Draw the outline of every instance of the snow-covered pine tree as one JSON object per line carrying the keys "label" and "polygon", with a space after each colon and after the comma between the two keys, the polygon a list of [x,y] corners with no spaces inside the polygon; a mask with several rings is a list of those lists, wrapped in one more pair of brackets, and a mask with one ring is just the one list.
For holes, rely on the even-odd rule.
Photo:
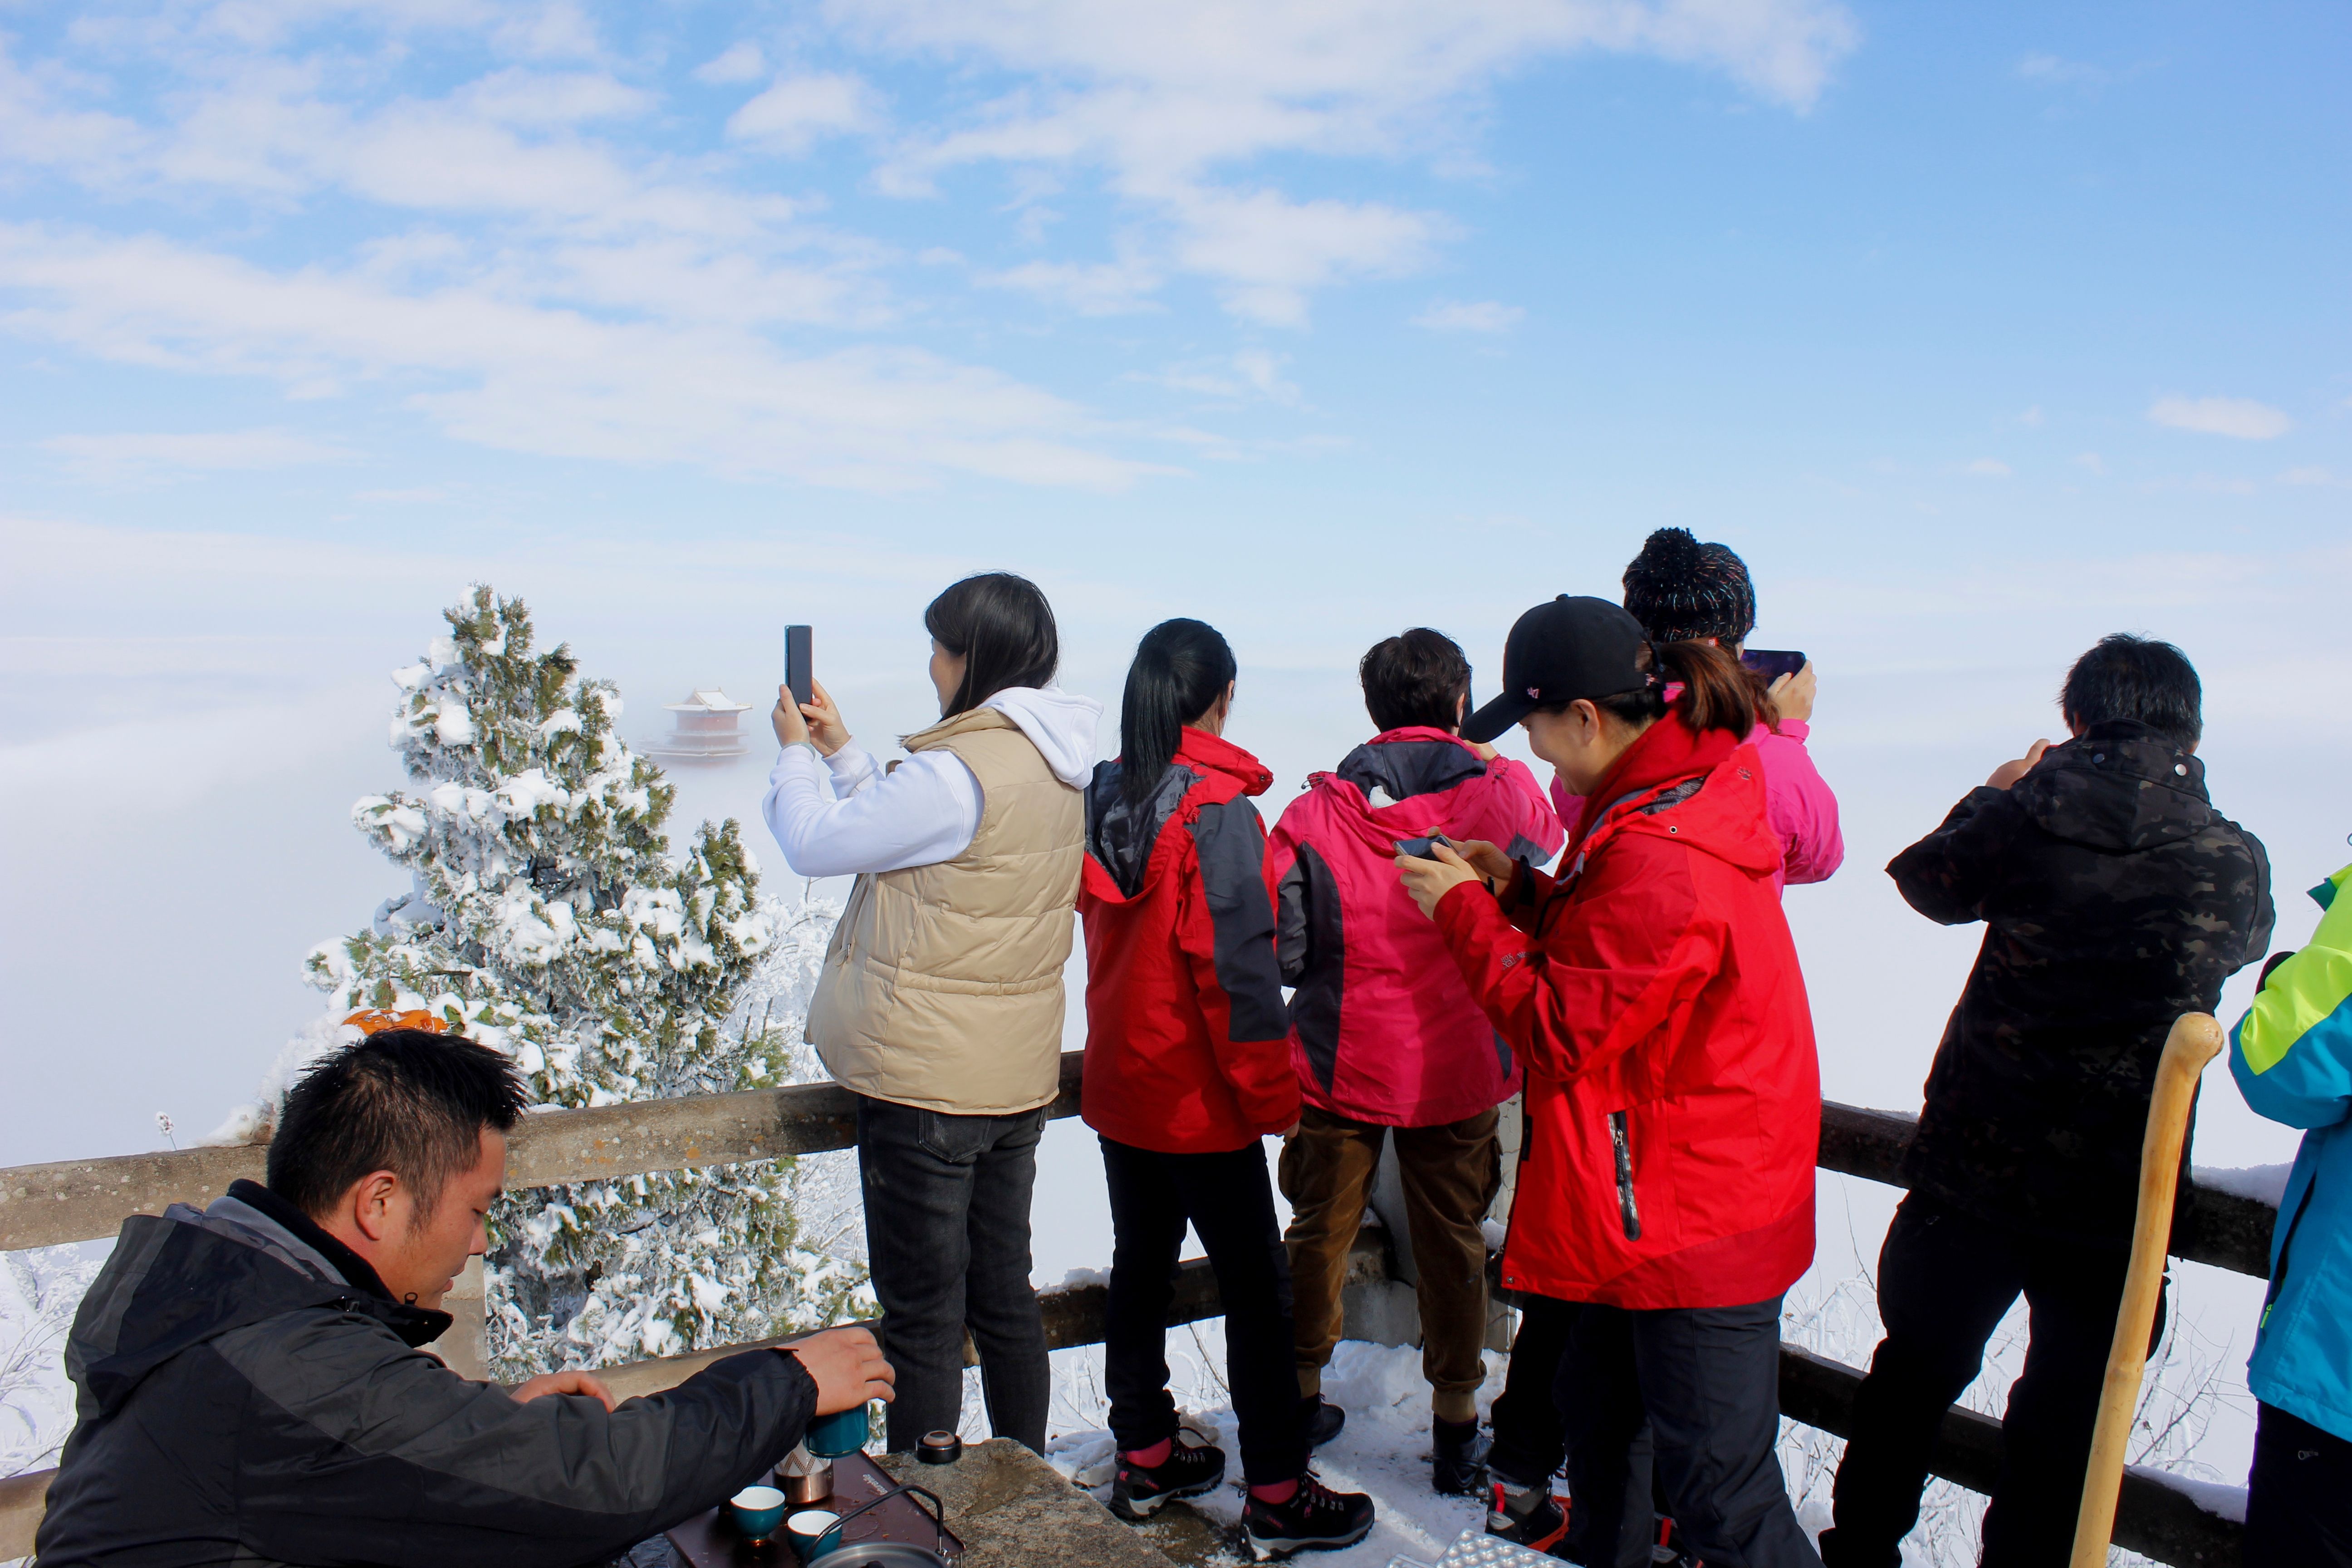
{"label": "snow-covered pine tree", "polygon": [[[733,820],[698,827],[690,852],[673,860],[662,828],[675,793],[651,761],[634,755],[613,731],[622,702],[611,683],[582,678],[566,646],[538,653],[525,605],[477,587],[420,662],[393,673],[402,694],[391,731],[415,786],[357,802],[355,824],[413,879],[410,891],[383,904],[370,930],[313,950],[307,972],[330,996],[324,1033],[352,1008],[421,1009],[513,1056],[540,1101],[562,1108],[755,1087],[793,1079],[808,988],[835,913],[824,903],[792,910],[759,899],[756,868]],[[856,1314],[865,1292],[863,1269],[808,1246],[793,1200],[802,1169],[790,1158],[510,1194],[494,1213],[488,1287],[491,1373],[506,1379],[771,1336]]]}

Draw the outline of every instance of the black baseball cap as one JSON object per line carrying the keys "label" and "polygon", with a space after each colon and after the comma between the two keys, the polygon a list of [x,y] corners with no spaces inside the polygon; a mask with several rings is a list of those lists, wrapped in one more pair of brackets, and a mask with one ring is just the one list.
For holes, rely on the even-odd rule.
{"label": "black baseball cap", "polygon": [[1619,604],[1597,597],[1563,595],[1523,613],[1507,637],[1500,694],[1465,719],[1459,733],[1467,741],[1491,742],[1540,706],[1603,698],[1641,689],[1653,683],[1654,672],[1639,666],[1636,659],[1646,639],[1640,623]]}

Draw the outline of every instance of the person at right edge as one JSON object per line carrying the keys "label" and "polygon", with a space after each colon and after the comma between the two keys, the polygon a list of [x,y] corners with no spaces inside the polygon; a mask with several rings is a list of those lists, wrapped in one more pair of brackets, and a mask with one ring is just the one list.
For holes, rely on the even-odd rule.
{"label": "person at right edge", "polygon": [[2247,1379],[2259,1405],[2245,1519],[2244,1563],[2326,1568],[2352,1566],[2352,867],[2345,867],[2310,892],[2326,911],[2310,941],[2301,950],[2272,960],[2252,1007],[2231,1033],[2231,1069],[2249,1106],[2263,1117],[2306,1130],[2284,1191],[2272,1245],[2269,1285]]}
{"label": "person at right edge", "polygon": [[1605,1568],[1645,1549],[1653,1521],[1645,1491],[1629,1493],[1636,1439],[1647,1419],[1654,1471],[1687,1550],[1713,1568],[1799,1568],[1820,1562],[1795,1518],[1777,1456],[1780,1298],[1811,1263],[1821,1091],[1811,1019],[1796,950],[1773,883],[1782,855],[1767,820],[1763,766],[1749,734],[1771,707],[1728,651],[1699,640],[1654,645],[1620,605],[1566,595],[1521,616],[1506,642],[1501,695],[1464,723],[1465,737],[1487,741],[1514,721],[1584,801],[1558,877],[1534,870],[1485,841],[1395,860],[1413,900],[1433,918],[1473,997],[1526,1064],[1528,1138],[1500,1269],[1505,1288],[1581,1306],[1557,1386],[1569,1438],[1570,1530],[1561,1556]]}
{"label": "person at right edge", "polygon": [[1858,1392],[1822,1553],[1831,1568],[1897,1568],[1944,1411],[1978,1375],[1988,1338],[2021,1292],[2031,1308],[2030,1345],[2003,1415],[2003,1455],[1982,1525],[1983,1568],[2060,1568],[2070,1556],[2101,1388],[2126,1273],[2147,1121],[2163,1044],[2179,1015],[2215,1009],[2226,977],[2263,952],[2273,923],[2268,862],[2261,842],[2211,806],[2200,760],[2201,688],[2190,662],[2172,645],[2119,634],[2103,638],[2068,671],[2059,702],[2071,740],[2034,745],[1959,801],[1938,828],[1893,859],[1887,871],[1916,910],[1948,926],[1984,921],[1988,933],[1935,1057],[1905,1172],[1908,1187],[1881,1247],[1876,1291],[1885,1334]]}
{"label": "person at right edge", "polygon": [[1261,1140],[1294,1127],[1300,1109],[1276,960],[1274,909],[1262,876],[1265,832],[1252,800],[1273,778],[1254,756],[1222,737],[1233,704],[1237,663],[1224,637],[1202,621],[1179,617],[1155,626],[1140,640],[1122,693],[1120,757],[1097,765],[1087,795],[1087,853],[1079,903],[1086,928],[1087,1028],[1081,1116],[1099,1134],[1114,1235],[1104,1347],[1110,1424],[1118,1451],[1110,1509],[1139,1523],[1170,1501],[1215,1490],[1225,1473],[1223,1451],[1183,1434],[1169,1389],[1165,1343],[1181,1245],[1189,1226],[1199,1234],[1224,1304],[1228,1374],[1246,1489],[1242,1529],[1253,1556],[1349,1547],[1371,1531],[1375,1510],[1369,1497],[1329,1490],[1311,1472],[1292,1369],[1291,1279]]}

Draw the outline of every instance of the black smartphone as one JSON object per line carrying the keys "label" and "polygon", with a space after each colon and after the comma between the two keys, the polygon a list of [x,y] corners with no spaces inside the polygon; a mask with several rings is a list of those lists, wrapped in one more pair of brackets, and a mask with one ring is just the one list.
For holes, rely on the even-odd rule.
{"label": "black smartphone", "polygon": [[1801,651],[1749,648],[1743,651],[1740,657],[1742,665],[1762,676],[1769,684],[1784,675],[1792,676],[1801,670],[1808,661],[1807,655]]}
{"label": "black smartphone", "polygon": [[813,628],[807,625],[788,625],[785,629],[785,682],[796,703],[808,704],[814,700],[812,659]]}
{"label": "black smartphone", "polygon": [[1423,858],[1436,858],[1432,852],[1433,846],[1444,845],[1450,848],[1455,847],[1452,840],[1440,833],[1422,837],[1411,838],[1395,841],[1396,851],[1402,856]]}

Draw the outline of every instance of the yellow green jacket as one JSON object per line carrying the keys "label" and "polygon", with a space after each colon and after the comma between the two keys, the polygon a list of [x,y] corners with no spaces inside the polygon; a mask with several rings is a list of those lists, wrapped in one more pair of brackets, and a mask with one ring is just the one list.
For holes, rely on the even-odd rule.
{"label": "yellow green jacket", "polygon": [[2311,941],[2273,970],[2252,1007],[2231,1032],[2231,1071],[2252,1109],[2270,1120],[2306,1130],[2283,1199],[2272,1243],[2271,1282],[2249,1371],[2249,1384],[2258,1398],[2352,1441],[2352,867],[2346,867],[2312,892],[2326,911]]}

